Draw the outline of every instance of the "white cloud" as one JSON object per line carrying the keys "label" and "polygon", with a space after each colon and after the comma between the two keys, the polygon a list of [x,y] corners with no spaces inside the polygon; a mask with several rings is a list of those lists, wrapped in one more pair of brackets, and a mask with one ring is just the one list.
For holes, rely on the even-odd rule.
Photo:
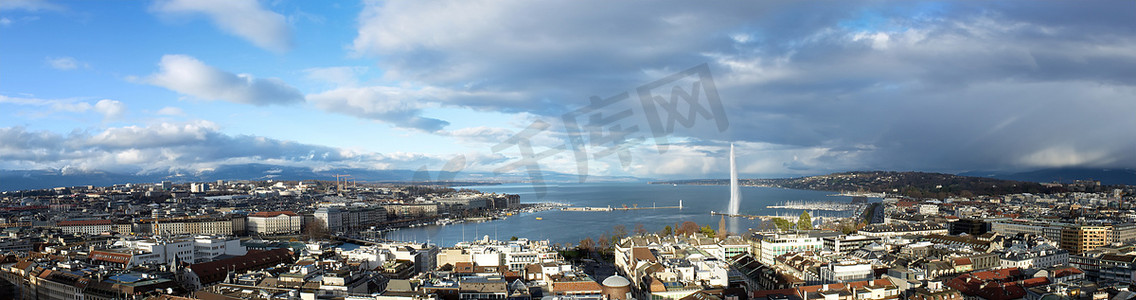
{"label": "white cloud", "polygon": [[516,133],[513,130],[502,128],[482,126],[471,127],[448,131],[438,132],[440,134],[452,137],[462,142],[477,144],[491,144],[500,143]]}
{"label": "white cloud", "polygon": [[185,115],[185,113],[181,108],[175,107],[163,107],[163,108],[157,111],[156,114],[160,115],[175,116],[181,116]]}
{"label": "white cloud", "polygon": [[391,87],[374,87],[350,88],[341,88],[307,96],[308,100],[318,108],[328,111],[369,119],[387,122],[400,127],[423,130],[429,132],[438,131],[450,123],[445,121],[420,116],[422,108],[427,107],[429,102],[436,102],[434,93],[430,90],[414,90]]}
{"label": "white cloud", "polygon": [[245,39],[262,48],[278,51],[286,51],[292,47],[292,36],[285,17],[278,13],[268,10],[255,0],[163,0],[155,3],[153,7],[157,12],[172,14],[204,14],[220,29]]}
{"label": "white cloud", "polygon": [[[184,122],[164,122],[141,126],[112,127],[98,132],[76,131],[66,135],[45,131],[31,131],[23,127],[0,128],[0,169],[70,169],[78,171],[100,171],[134,173],[171,170],[193,172],[216,169],[220,166],[235,164],[267,164],[285,166],[308,167],[318,171],[333,168],[392,169],[415,169],[423,165],[433,165],[445,161],[449,157],[408,153],[385,154],[355,151],[250,135],[230,135],[222,133],[218,125],[208,121],[199,120]],[[476,163],[480,156],[473,155]]]}
{"label": "white cloud", "polygon": [[55,111],[78,113],[89,111],[93,107],[90,103],[84,102],[69,102],[57,101],[51,103],[51,108]]}
{"label": "white cloud", "polygon": [[45,0],[6,0],[4,1],[0,1],[0,11],[17,10],[35,11],[46,10],[61,10],[63,7]]}
{"label": "white cloud", "polygon": [[308,79],[319,82],[331,84],[335,86],[353,87],[359,84],[358,76],[368,71],[368,67],[348,66],[333,67],[311,68],[304,70]]}
{"label": "white cloud", "polygon": [[49,107],[49,110],[37,109],[37,115],[43,115],[62,112],[73,113],[83,113],[91,111],[101,114],[105,121],[111,121],[120,120],[123,115],[127,112],[127,106],[120,101],[108,99],[104,99],[93,103],[75,99],[44,99],[20,97],[11,97],[0,95],[0,103],[7,103],[25,106]]}
{"label": "white cloud", "polygon": [[125,104],[119,101],[107,99],[104,99],[97,102],[93,107],[93,109],[101,114],[103,114],[105,119],[110,120],[117,120],[121,118],[125,113],[127,109]]}
{"label": "white cloud", "polygon": [[142,148],[165,147],[190,144],[206,140],[210,135],[215,134],[219,128],[214,122],[198,121],[184,123],[161,123],[150,126],[131,126],[110,128],[94,136],[87,140],[88,144],[98,146],[117,148]]}
{"label": "white cloud", "polygon": [[81,62],[72,57],[45,57],[45,62],[51,67],[58,70],[73,70],[82,67],[86,68],[90,66],[87,63]]}
{"label": "white cloud", "polygon": [[257,105],[286,104],[298,103],[303,101],[303,95],[300,91],[277,78],[257,78],[248,74],[235,74],[207,65],[192,57],[184,55],[164,55],[159,64],[160,71],[143,79],[144,82],[169,89],[184,94],[207,100],[221,100],[238,103]]}
{"label": "white cloud", "polygon": [[[872,168],[955,172],[982,168],[1023,169],[1056,166],[1089,166],[1136,167],[1136,160],[1123,152],[1134,147],[1136,119],[1116,112],[1135,112],[1136,62],[1133,10],[1117,10],[1107,2],[1088,5],[1058,2],[1030,5],[993,6],[968,4],[930,5],[924,2],[841,2],[822,7],[791,2],[771,1],[692,6],[677,2],[660,2],[649,5],[604,3],[601,11],[586,1],[552,1],[536,5],[526,2],[461,1],[447,2],[370,2],[359,15],[358,34],[352,46],[356,53],[378,58],[387,80],[444,90],[481,91],[518,96],[519,104],[505,98],[434,97],[439,104],[509,112],[525,112],[552,118],[585,105],[589,96],[605,96],[626,91],[699,63],[708,62],[731,123],[728,131],[720,134],[714,126],[679,127],[671,136],[704,140],[734,140],[775,145],[786,149],[769,155],[753,170],[778,173],[821,172],[835,165],[848,169]],[[643,174],[705,173],[709,164],[696,150],[645,162]],[[494,135],[470,129],[463,133]],[[1074,146],[1054,149],[1053,145],[1066,143]]]}

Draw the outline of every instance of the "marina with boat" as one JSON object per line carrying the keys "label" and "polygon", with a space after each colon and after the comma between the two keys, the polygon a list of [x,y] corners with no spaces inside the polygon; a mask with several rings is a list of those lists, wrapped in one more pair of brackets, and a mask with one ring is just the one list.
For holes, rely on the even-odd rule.
{"label": "marina with boat", "polygon": [[860,205],[856,204],[836,202],[832,201],[787,201],[777,205],[769,205],[765,208],[780,209],[806,210],[835,211],[852,211],[857,209]]}

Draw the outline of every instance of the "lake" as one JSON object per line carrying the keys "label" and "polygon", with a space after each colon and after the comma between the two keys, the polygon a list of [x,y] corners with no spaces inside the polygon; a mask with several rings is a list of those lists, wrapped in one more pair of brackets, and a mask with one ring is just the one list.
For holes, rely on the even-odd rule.
{"label": "lake", "polygon": [[[486,236],[492,239],[506,240],[513,236],[565,244],[575,244],[586,237],[597,239],[601,234],[610,233],[615,225],[624,225],[629,233],[633,233],[637,223],[650,232],[658,232],[668,225],[674,226],[685,221],[691,221],[717,229],[721,217],[709,215],[711,211],[724,212],[729,203],[729,186],[670,185],[639,183],[586,183],[548,185],[545,196],[538,198],[531,185],[524,184],[463,187],[493,193],[519,194],[522,203],[554,202],[578,206],[603,207],[630,207],[677,206],[682,199],[683,209],[656,209],[617,211],[574,211],[554,210],[514,215],[505,219],[478,223],[466,223],[443,226],[428,226],[395,230],[383,235],[388,239],[406,241],[428,242],[444,246],[449,246],[461,241],[479,239]],[[850,203],[851,196],[830,196],[834,192],[800,190],[760,187],[741,187],[741,214],[756,215],[787,215],[795,222],[802,210],[765,208],[769,205],[778,205],[788,201],[822,202],[827,201]],[[762,221],[728,217],[730,232],[743,232],[750,228],[760,228]],[[852,212],[810,211],[814,218],[818,216],[845,217]]]}

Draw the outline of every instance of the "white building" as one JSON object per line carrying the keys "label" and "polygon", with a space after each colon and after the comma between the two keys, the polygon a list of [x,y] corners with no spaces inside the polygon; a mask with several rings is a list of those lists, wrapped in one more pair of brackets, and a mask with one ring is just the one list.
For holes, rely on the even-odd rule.
{"label": "white building", "polygon": [[192,183],[191,186],[191,192],[196,193],[203,193],[209,191],[209,185],[206,183]]}
{"label": "white building", "polygon": [[874,279],[873,274],[872,265],[866,262],[852,261],[841,261],[826,264],[820,267],[820,276],[824,284],[853,282],[858,281],[870,280]]}
{"label": "white building", "polygon": [[287,211],[275,211],[273,212],[258,212],[249,215],[246,223],[248,232],[266,235],[287,234],[300,233],[303,220],[303,217],[293,212]]}
{"label": "white building", "polygon": [[133,255],[132,265],[163,264],[172,264],[176,262],[196,263],[194,249],[194,239],[183,238],[181,239],[155,239],[133,240],[124,240],[115,242],[114,246],[124,247],[136,251],[141,251],[142,253]]}
{"label": "white building", "polygon": [[194,262],[206,262],[215,260],[222,255],[233,256],[241,256],[247,254],[247,248],[241,245],[240,240],[234,237],[196,236],[193,241],[194,249]]}
{"label": "white building", "polygon": [[348,262],[359,263],[363,267],[367,269],[373,269],[382,266],[384,262],[394,259],[394,255],[386,248],[375,246],[364,246],[352,250],[344,251],[340,248],[334,248],[339,252],[339,256],[345,258]]}
{"label": "white building", "polygon": [[113,230],[115,226],[111,220],[78,220],[76,221],[62,221],[57,223],[57,226],[65,233],[77,233],[91,235],[96,235],[105,232],[109,232]]}
{"label": "white building", "polygon": [[376,206],[343,206],[341,207],[321,207],[315,211],[314,216],[317,222],[324,226],[332,233],[362,231],[374,226],[379,225],[387,219],[387,208]]}
{"label": "white building", "polygon": [[923,204],[919,206],[919,213],[925,215],[934,215],[938,214],[940,208],[936,205],[930,204]]}
{"label": "white building", "polygon": [[810,251],[819,251],[823,249],[823,243],[818,237],[811,237],[805,234],[770,234],[768,235],[763,235],[760,242],[758,260],[762,263],[771,266],[775,264],[775,258],[787,253]]}
{"label": "white building", "polygon": [[882,238],[873,237],[869,237],[861,235],[842,235],[838,236],[822,237],[825,249],[841,254],[847,254],[871,244],[882,241]]}
{"label": "white building", "polygon": [[1022,269],[1041,269],[1055,266],[1064,265],[1069,263],[1069,254],[1067,250],[1059,249],[1047,243],[1041,243],[1031,248],[1020,244],[1012,246],[1000,255],[1001,268],[1005,268],[1016,267]]}

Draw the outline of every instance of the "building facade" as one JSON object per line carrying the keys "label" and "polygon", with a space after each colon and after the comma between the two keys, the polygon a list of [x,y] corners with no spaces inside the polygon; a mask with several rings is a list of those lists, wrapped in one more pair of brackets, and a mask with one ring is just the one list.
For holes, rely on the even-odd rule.
{"label": "building facade", "polygon": [[291,211],[276,211],[272,212],[259,212],[248,215],[246,223],[248,232],[263,235],[294,234],[301,232],[303,217]]}

